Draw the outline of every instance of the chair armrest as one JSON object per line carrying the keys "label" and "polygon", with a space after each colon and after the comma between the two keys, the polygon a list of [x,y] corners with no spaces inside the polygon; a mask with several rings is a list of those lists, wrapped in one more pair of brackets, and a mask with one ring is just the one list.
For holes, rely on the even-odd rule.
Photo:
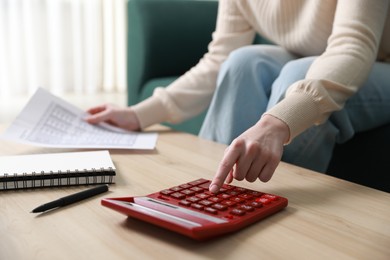
{"label": "chair armrest", "polygon": [[128,104],[131,105],[138,102],[142,86],[150,79],[160,77],[164,77],[179,76],[183,74],[198,62],[201,57],[207,52],[207,47],[211,39],[211,35],[215,28],[218,4],[217,0],[128,0],[128,46],[127,55],[128,89]]}

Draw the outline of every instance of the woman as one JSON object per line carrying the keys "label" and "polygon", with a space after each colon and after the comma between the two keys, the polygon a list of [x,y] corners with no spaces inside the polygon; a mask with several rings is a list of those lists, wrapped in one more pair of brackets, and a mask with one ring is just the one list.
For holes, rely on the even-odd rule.
{"label": "woman", "polygon": [[[229,144],[210,187],[211,192],[217,192],[225,180],[230,183],[233,178],[252,182],[258,179],[265,182],[270,180],[280,160],[322,172],[326,171],[335,142],[344,143],[356,133],[390,122],[389,98],[390,94],[390,33],[388,0],[338,0],[321,1],[301,0],[280,1],[254,0],[220,0],[216,29],[208,51],[196,66],[166,88],[157,88],[152,97],[134,106],[123,108],[107,105],[98,106],[87,110],[91,115],[86,120],[91,123],[106,121],[129,130],[140,130],[153,124],[167,121],[173,123],[180,122],[198,114],[209,107],[207,115],[199,135],[205,138]],[[251,45],[256,32],[270,40],[276,45]]]}

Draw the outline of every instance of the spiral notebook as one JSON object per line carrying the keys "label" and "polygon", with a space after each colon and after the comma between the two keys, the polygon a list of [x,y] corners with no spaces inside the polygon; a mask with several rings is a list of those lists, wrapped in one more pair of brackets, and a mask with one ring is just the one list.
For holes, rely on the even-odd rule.
{"label": "spiral notebook", "polygon": [[0,190],[8,190],[34,188],[47,187],[53,187],[79,185],[100,184],[111,184],[115,182],[116,169],[107,150],[99,151],[70,152],[62,153],[34,154],[25,155],[0,156]]}

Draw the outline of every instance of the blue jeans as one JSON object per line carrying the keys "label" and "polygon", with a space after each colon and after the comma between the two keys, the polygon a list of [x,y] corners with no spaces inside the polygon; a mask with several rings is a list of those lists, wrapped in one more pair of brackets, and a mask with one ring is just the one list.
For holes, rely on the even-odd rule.
{"label": "blue jeans", "polygon": [[[222,65],[217,82],[217,87],[205,119],[199,134],[200,137],[226,144],[230,144],[238,136],[256,123],[264,112],[279,102],[283,98],[288,87],[297,80],[303,79],[309,67],[316,57],[299,58],[280,47],[271,45],[252,45],[235,50]],[[331,159],[333,149],[336,143],[342,143],[352,138],[355,133],[371,129],[390,122],[390,63],[375,63],[365,84],[357,93],[349,99],[343,109],[333,113],[325,123],[318,126],[313,126],[298,136],[285,148],[282,159],[283,161],[320,172],[325,172]]]}

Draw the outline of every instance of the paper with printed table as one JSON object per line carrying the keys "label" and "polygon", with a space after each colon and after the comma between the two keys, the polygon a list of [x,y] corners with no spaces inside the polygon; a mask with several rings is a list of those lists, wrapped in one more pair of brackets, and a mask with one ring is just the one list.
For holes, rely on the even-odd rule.
{"label": "paper with printed table", "polygon": [[126,131],[105,123],[96,125],[90,124],[84,120],[87,113],[42,88],[38,88],[34,95],[30,99],[27,104],[20,113],[2,135],[1,138],[14,141],[40,146],[60,148],[96,148],[119,149],[154,149],[157,141],[157,133],[137,132]]}

